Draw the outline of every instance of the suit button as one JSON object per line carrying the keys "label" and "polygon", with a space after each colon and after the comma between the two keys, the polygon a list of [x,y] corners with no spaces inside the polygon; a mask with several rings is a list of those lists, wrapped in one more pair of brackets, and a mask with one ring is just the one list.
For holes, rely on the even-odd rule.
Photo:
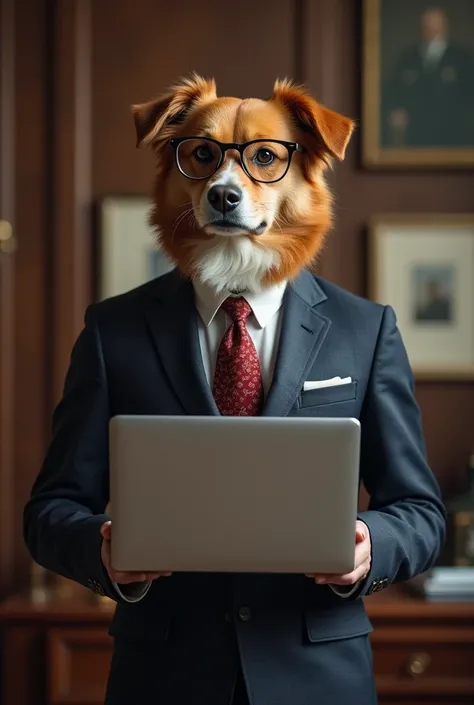
{"label": "suit button", "polygon": [[249,607],[247,606],[243,606],[239,609],[238,613],[239,619],[244,622],[250,621],[251,617],[251,611]]}

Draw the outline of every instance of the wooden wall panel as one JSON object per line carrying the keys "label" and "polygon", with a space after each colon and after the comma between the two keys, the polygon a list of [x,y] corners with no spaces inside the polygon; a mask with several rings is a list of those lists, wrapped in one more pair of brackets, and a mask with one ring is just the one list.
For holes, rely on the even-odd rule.
{"label": "wooden wall panel", "polygon": [[[304,30],[303,50],[304,54],[302,79],[316,99],[333,109],[354,118],[354,107],[342,91],[341,82],[344,75],[347,72],[354,83],[354,68],[348,72],[344,48],[340,45],[346,21],[346,13],[345,0],[304,0],[302,22]],[[330,236],[318,263],[318,274],[341,285],[338,246],[340,240],[339,236]],[[354,159],[355,147],[353,139],[348,147],[344,164],[336,163],[335,169],[327,174],[327,179],[336,195],[334,232],[339,232],[341,210],[346,208],[339,186],[342,171],[346,168],[346,164]]]}
{"label": "wooden wall panel", "polygon": [[[91,0],[56,0],[52,20],[54,27],[51,48],[54,92],[52,157],[54,168],[52,183],[52,227],[53,291],[51,316],[53,324],[52,368],[53,372],[51,406],[57,402],[62,392],[65,371],[69,361],[72,345],[83,323],[85,309],[90,300],[92,262],[91,257],[91,172],[92,164],[91,141],[92,137],[91,114],[92,87],[91,80],[92,55],[91,16]],[[115,165],[109,164],[112,174]]]}
{"label": "wooden wall panel", "polygon": [[241,0],[239,7],[216,0],[208,0],[204,3],[177,1],[174,12],[165,11],[162,3],[151,0],[140,0],[138,12],[135,2],[105,0],[93,6],[93,180],[94,196],[98,197],[109,192],[149,192],[153,176],[153,161],[149,150],[136,150],[134,128],[129,107],[132,103],[146,100],[159,94],[179,77],[194,71],[216,78],[218,94],[269,97],[275,77],[294,74],[295,52],[294,40],[297,3],[287,0],[274,0],[270,3]]}
{"label": "wooden wall panel", "polygon": [[0,380],[1,409],[0,506],[0,592],[12,587],[28,573],[29,560],[22,539],[22,509],[33,479],[39,468],[45,442],[45,399],[48,382],[46,376],[46,302],[48,293],[46,275],[46,173],[46,121],[45,62],[45,3],[32,0],[16,3],[11,0],[2,0],[1,81],[1,217],[11,222],[16,243],[15,254],[1,255],[0,288]]}
{"label": "wooden wall panel", "polygon": [[15,288],[15,405],[14,423],[15,444],[13,512],[13,548],[15,559],[15,581],[22,580],[28,573],[30,562],[22,539],[22,510],[41,463],[49,421],[45,413],[49,385],[47,356],[49,347],[47,313],[49,297],[47,200],[48,188],[46,63],[46,0],[26,0],[15,4],[16,19],[15,84],[15,122],[16,130],[15,151],[16,179],[15,217],[17,240]]}

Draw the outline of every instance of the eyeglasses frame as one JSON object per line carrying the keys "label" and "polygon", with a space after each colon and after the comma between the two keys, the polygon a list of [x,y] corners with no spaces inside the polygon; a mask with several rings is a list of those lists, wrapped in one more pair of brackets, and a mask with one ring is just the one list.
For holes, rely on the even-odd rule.
{"label": "eyeglasses frame", "polygon": [[[218,170],[222,165],[225,159],[225,153],[231,149],[236,150],[240,156],[240,165],[249,178],[254,181],[260,183],[275,183],[281,181],[287,174],[291,164],[292,158],[294,153],[303,151],[302,147],[299,143],[269,138],[268,139],[262,138],[256,139],[243,143],[223,143],[212,138],[200,136],[184,136],[176,138],[171,138],[169,142],[174,151],[176,165],[181,174],[187,178],[193,180],[203,180],[211,178]],[[243,159],[243,152],[250,145],[261,142],[275,143],[285,146],[288,152],[288,163],[284,172],[279,178],[268,181],[257,179],[249,173]],[[178,155],[178,149],[180,144],[189,140],[206,140],[215,144],[220,148],[221,153],[216,167],[212,173],[203,177],[196,177],[190,176],[184,172],[180,165]]]}

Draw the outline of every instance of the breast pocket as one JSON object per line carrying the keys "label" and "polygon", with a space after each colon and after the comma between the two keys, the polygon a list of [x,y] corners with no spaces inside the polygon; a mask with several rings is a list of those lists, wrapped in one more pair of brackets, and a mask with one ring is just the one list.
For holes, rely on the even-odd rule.
{"label": "breast pocket", "polygon": [[346,384],[320,388],[306,391],[303,391],[300,395],[298,406],[300,410],[318,407],[323,407],[335,404],[342,404],[345,402],[355,402],[357,395],[357,381]]}

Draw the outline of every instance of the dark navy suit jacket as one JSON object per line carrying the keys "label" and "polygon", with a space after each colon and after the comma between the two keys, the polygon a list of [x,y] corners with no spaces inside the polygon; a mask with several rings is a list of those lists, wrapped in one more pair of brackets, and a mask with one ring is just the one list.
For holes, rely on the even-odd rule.
{"label": "dark navy suit jacket", "polygon": [[[229,702],[240,662],[253,705],[372,705],[375,701],[369,634],[372,628],[361,597],[424,571],[435,563],[444,541],[445,517],[439,489],[428,464],[410,367],[392,309],[355,296],[305,271],[289,286],[285,295],[282,329],[274,378],[263,413],[268,416],[344,416],[360,418],[362,434],[360,476],[370,496],[370,507],[358,516],[369,526],[372,543],[372,568],[355,595],[345,599],[303,576],[177,574],[154,582],[146,597],[133,605],[119,598],[110,630],[116,644],[108,695],[111,705],[151,704],[221,705]],[[32,555],[42,566],[92,589],[118,599],[101,561],[100,525],[108,519],[108,423],[115,414],[217,414],[202,363],[192,285],[175,271],[121,296],[90,306],[72,355],[63,396],[54,414],[52,441],[24,512],[24,537]],[[303,392],[303,381],[351,375],[353,384]]]}

